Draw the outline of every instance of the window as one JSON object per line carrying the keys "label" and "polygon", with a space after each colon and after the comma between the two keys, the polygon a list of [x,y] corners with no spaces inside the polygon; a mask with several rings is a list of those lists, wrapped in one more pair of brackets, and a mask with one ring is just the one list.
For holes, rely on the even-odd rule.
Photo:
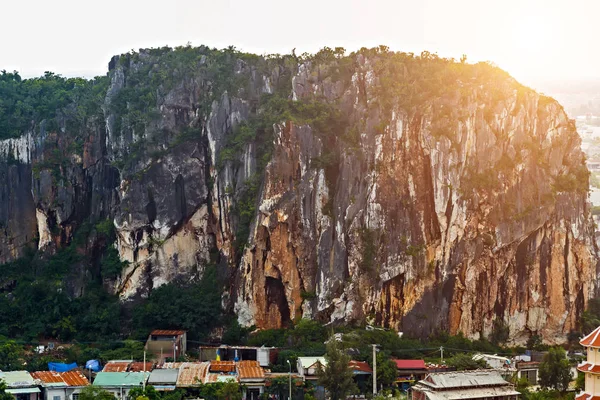
{"label": "window", "polygon": [[53,400],[61,400],[61,396],[53,396]]}
{"label": "window", "polygon": [[79,393],[73,393],[71,397],[72,397],[72,400],[79,400]]}

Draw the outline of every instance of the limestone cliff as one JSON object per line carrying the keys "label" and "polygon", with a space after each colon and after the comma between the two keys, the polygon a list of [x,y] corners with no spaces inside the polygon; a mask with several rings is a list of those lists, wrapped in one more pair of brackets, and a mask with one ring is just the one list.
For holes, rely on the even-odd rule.
{"label": "limestone cliff", "polygon": [[282,326],[303,316],[325,322],[372,323],[419,335],[441,329],[474,337],[490,335],[494,326],[507,326],[512,340],[521,343],[535,332],[550,342],[560,342],[576,325],[588,299],[596,293],[597,257],[587,196],[588,176],[575,127],[558,103],[517,83],[505,73],[489,65],[459,63],[426,53],[418,57],[379,48],[346,55],[327,49],[312,57],[280,56],[264,58],[238,52],[189,48],[148,50],[116,57],[110,63],[105,100],[74,129],[66,111],[50,129],[41,120],[21,137],[0,141],[1,169],[5,182],[0,199],[0,259],[5,262],[20,256],[28,242],[49,253],[66,244],[83,223],[110,218],[117,230],[116,248],[129,265],[117,279],[105,279],[105,286],[126,301],[146,296],[152,289],[175,279],[198,280],[208,264],[217,264],[228,283],[222,306],[235,312],[241,324],[269,328]]}

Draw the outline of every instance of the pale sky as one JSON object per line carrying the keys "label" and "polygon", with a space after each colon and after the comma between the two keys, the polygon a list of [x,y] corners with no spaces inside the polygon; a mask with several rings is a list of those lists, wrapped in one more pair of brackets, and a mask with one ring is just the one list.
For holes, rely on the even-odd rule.
{"label": "pale sky", "polygon": [[233,45],[242,50],[257,53],[288,53],[295,47],[297,53],[314,52],[324,46],[341,46],[349,50],[385,44],[393,50],[420,53],[423,49],[444,56],[459,58],[466,53],[469,61],[490,60],[526,83],[546,79],[576,80],[593,77],[600,78],[600,53],[598,42],[600,35],[600,1],[592,0],[309,0],[296,1],[274,0],[101,0],[21,0],[2,3],[0,22],[0,69],[15,70],[28,77],[39,75],[48,70],[67,76],[92,76],[106,73],[108,63],[112,55],[139,48],[182,45],[188,42],[220,48]]}

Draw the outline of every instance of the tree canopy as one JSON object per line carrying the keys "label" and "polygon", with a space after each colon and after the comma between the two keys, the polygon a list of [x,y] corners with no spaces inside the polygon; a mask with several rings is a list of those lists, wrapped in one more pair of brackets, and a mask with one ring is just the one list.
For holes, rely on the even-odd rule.
{"label": "tree canopy", "polygon": [[540,385],[545,388],[551,388],[560,392],[565,392],[568,388],[569,384],[572,379],[572,375],[569,361],[567,359],[565,350],[560,347],[554,347],[549,349],[548,353],[544,357],[540,365],[539,373]]}
{"label": "tree canopy", "polygon": [[325,388],[329,395],[331,400],[344,400],[348,395],[357,391],[356,385],[353,379],[353,373],[349,366],[350,357],[344,353],[336,339],[332,337],[327,344],[327,351],[325,355],[326,365],[318,370],[318,382]]}

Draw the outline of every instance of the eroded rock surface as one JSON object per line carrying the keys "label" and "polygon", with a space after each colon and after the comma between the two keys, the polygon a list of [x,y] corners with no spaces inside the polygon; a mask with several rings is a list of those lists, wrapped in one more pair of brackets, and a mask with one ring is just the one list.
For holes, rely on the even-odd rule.
{"label": "eroded rock surface", "polygon": [[[5,182],[0,192],[0,262],[21,257],[28,243],[50,253],[70,242],[77,228],[109,218],[115,226],[119,256],[130,265],[105,285],[125,301],[145,296],[167,281],[200,279],[207,265],[217,265],[226,280],[224,307],[235,312],[242,324],[275,329],[303,317],[336,323],[373,323],[422,336],[439,329],[475,337],[488,336],[498,321],[508,328],[512,341],[522,343],[533,333],[557,343],[575,328],[587,302],[597,291],[597,252],[587,196],[588,177],[575,126],[557,102],[522,86],[502,72],[487,65],[468,66],[430,56],[414,57],[373,50],[345,57],[317,57],[302,61],[293,56],[271,59],[199,48],[177,59],[177,51],[148,51],[114,58],[110,65],[110,82],[98,118],[88,118],[74,135],[66,122],[47,132],[43,122],[19,138],[0,141],[0,178]],[[148,89],[141,104],[139,87]]]}

